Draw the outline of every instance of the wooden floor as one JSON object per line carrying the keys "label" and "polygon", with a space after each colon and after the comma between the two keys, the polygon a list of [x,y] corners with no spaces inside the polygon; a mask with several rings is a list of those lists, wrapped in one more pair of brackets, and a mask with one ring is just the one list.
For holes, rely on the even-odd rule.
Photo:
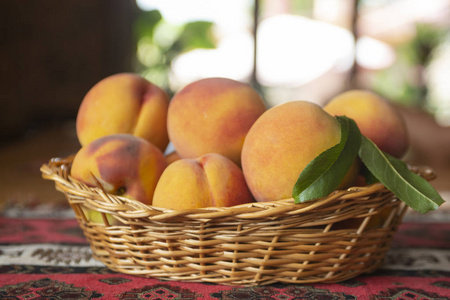
{"label": "wooden floor", "polygon": [[[12,207],[22,208],[45,204],[59,205],[64,208],[67,204],[61,193],[55,191],[53,183],[42,179],[39,168],[51,158],[56,157],[64,157],[76,152],[80,146],[75,135],[75,124],[72,120],[63,123],[43,126],[36,129],[32,129],[22,138],[11,141],[0,147],[0,183],[2,194],[0,201],[0,212]],[[405,156],[406,161],[419,165],[426,165],[432,167],[438,175],[437,179],[431,182],[447,202],[436,211],[431,214],[441,221],[450,221],[450,128],[442,128],[436,125],[429,116],[409,110],[403,112],[410,132],[411,142],[411,151]],[[410,212],[410,217],[420,220],[423,216]]]}

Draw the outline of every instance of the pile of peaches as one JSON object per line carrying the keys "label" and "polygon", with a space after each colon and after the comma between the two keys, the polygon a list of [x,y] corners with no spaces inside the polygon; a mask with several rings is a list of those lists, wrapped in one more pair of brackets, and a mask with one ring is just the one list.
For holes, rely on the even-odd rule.
{"label": "pile of peaches", "polygon": [[[292,197],[292,189],[303,169],[322,152],[339,143],[341,132],[335,115],[345,115],[355,120],[362,134],[368,137],[382,150],[398,158],[402,157],[407,150],[409,141],[404,121],[399,113],[388,103],[373,92],[362,90],[351,90],[336,96],[323,107],[312,102],[296,100],[268,108],[258,92],[248,84],[225,78],[208,78],[193,82],[182,88],[171,98],[158,86],[135,74],[123,73],[105,78],[91,88],[81,103],[76,122],[77,136],[82,147],[75,155],[71,170],[73,178],[90,186],[100,187],[108,193],[131,198],[156,207],[174,209],[186,209],[219,206],[223,207],[258,201],[273,201]],[[345,188],[356,184],[360,178],[360,164],[356,161],[342,181],[340,188]]]}

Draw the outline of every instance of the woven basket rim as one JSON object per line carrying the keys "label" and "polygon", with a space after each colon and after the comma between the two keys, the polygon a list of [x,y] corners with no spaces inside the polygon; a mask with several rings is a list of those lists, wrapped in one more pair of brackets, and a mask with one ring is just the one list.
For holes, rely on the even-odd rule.
{"label": "woven basket rim", "polygon": [[[227,207],[209,207],[190,209],[172,209],[156,207],[151,205],[145,204],[134,199],[110,194],[98,187],[90,187],[83,183],[76,180],[70,176],[70,166],[73,160],[73,155],[63,158],[52,158],[48,163],[41,166],[42,178],[55,181],[56,189],[63,192],[67,192],[79,196],[81,201],[87,206],[105,212],[115,212],[125,214],[129,217],[134,217],[138,218],[147,217],[154,220],[162,220],[180,217],[191,219],[213,219],[228,216],[239,215],[239,218],[246,219],[275,216],[281,213],[289,213],[296,214],[306,212],[331,202],[338,198],[343,200],[358,197],[362,197],[376,193],[390,192],[382,183],[375,183],[364,186],[358,186],[350,187],[344,190],[335,190],[327,196],[302,203],[295,203],[293,198],[289,198],[266,202],[253,202]],[[408,168],[415,173],[429,181],[436,178],[436,173],[430,168],[426,166],[416,166],[408,164]]]}

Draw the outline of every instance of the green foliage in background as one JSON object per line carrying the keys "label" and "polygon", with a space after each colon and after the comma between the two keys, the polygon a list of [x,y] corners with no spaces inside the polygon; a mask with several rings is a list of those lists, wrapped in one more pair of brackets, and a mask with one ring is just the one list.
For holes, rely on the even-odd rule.
{"label": "green foliage in background", "polygon": [[382,95],[404,106],[414,106],[428,111],[427,94],[428,96],[428,87],[425,76],[425,71],[433,56],[433,52],[443,41],[446,33],[445,29],[435,27],[431,25],[423,24],[417,24],[415,38],[403,45],[398,46],[396,50],[397,59],[393,66],[385,70],[378,73],[373,84],[373,89]]}
{"label": "green foliage in background", "polygon": [[292,1],[290,2],[292,13],[302,15],[308,17],[313,17],[314,4],[314,0],[295,0],[297,1]]}
{"label": "green foliage in background", "polygon": [[212,49],[216,47],[216,42],[212,31],[214,23],[206,21],[196,21],[183,24],[171,24],[166,21],[158,10],[141,11],[135,23],[135,34],[137,42],[137,51],[136,72],[167,91],[170,95],[174,92],[170,90],[169,83],[169,79],[171,67],[171,63],[176,56],[187,51],[200,48]]}

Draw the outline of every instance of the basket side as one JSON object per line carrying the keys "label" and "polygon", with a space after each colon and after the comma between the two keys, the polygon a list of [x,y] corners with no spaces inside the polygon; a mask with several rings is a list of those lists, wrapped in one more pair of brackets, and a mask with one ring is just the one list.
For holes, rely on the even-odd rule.
{"label": "basket side", "polygon": [[[306,204],[294,204],[292,198],[271,203],[255,203],[228,208],[212,208],[179,211],[163,210],[141,204],[136,201],[107,194],[97,188],[91,188],[72,180],[69,175],[70,164],[69,160],[43,166],[42,171],[44,178],[55,181],[56,188],[66,196],[91,247],[94,257],[114,271],[139,276],[190,282],[209,282],[227,285],[263,285],[277,282],[301,284],[316,282],[339,282],[376,269],[382,264],[396,230],[402,219],[407,207],[382,185],[353,188],[346,191],[337,191],[329,196]],[[101,217],[94,220],[87,215],[89,210],[95,211]]]}

